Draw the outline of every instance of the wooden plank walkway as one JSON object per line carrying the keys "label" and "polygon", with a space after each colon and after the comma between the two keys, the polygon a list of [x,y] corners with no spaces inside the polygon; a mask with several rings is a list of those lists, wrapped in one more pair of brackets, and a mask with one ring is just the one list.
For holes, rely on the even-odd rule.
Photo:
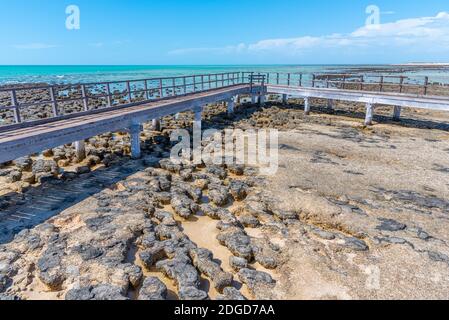
{"label": "wooden plank walkway", "polygon": [[418,108],[434,110],[449,111],[449,97],[438,96],[418,95],[401,93],[375,92],[355,90],[346,90],[330,88],[318,88],[300,87],[281,85],[276,85],[268,84],[267,89],[268,93],[283,94],[299,97],[317,98],[365,103]]}
{"label": "wooden plank walkway", "polygon": [[222,88],[214,89],[184,96],[178,96],[166,100],[144,103],[130,107],[110,108],[98,113],[81,114],[70,119],[54,120],[50,119],[46,122],[31,126],[24,124],[8,131],[0,132],[0,164],[9,161],[47,149],[82,140],[104,133],[125,130],[150,120],[190,110],[201,113],[201,108],[208,104],[231,100],[235,95],[250,94],[250,85],[234,85]]}
{"label": "wooden plank walkway", "polygon": [[334,100],[348,101],[362,103],[366,104],[366,110],[365,125],[371,125],[372,123],[376,104],[394,106],[393,116],[394,120],[399,120],[402,107],[407,107],[443,111],[449,111],[449,97],[439,96],[433,96],[412,94],[379,92],[328,88],[302,87],[283,85],[277,85],[267,84],[267,93],[282,94],[284,102],[286,101],[288,96],[303,98],[305,101],[305,111],[306,115],[311,112],[309,99],[314,98],[327,99],[330,103]]}

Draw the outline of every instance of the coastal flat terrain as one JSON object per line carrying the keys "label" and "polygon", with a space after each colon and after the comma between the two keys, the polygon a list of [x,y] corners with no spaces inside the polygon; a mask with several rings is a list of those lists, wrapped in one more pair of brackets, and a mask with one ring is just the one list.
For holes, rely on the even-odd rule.
{"label": "coastal flat terrain", "polygon": [[88,140],[88,159],[76,159],[70,145],[45,152],[44,157],[33,157],[1,168],[0,261],[0,292],[4,298],[38,299],[406,299],[449,299],[449,113],[403,109],[403,121],[397,123],[390,120],[391,108],[376,108],[375,127],[363,127],[363,107],[353,104],[337,103],[334,110],[327,109],[323,101],[313,101],[312,116],[305,117],[301,100],[291,100],[287,106],[271,101],[263,108],[248,104],[237,107],[235,115],[227,116],[223,105],[209,106],[204,115],[204,128],[279,129],[279,169],[275,176],[262,176],[254,167],[174,165],[167,160],[171,146],[168,136],[172,129],[190,125],[194,115],[186,112],[177,120],[169,116],[163,120],[164,132],[156,133],[146,126],[142,137],[144,157],[140,160],[129,159],[128,135],[124,134],[103,135]]}
{"label": "coastal flat terrain", "polygon": [[346,126],[304,124],[300,130],[281,135],[280,169],[277,175],[269,178],[265,194],[281,209],[299,213],[300,221],[287,228],[289,236],[285,240],[285,246],[288,250],[288,262],[282,266],[280,272],[285,278],[278,297],[286,296],[297,299],[320,299],[324,298],[351,299],[447,299],[449,284],[448,276],[449,178],[448,133],[432,132],[422,133],[421,129],[407,129],[397,126],[380,125],[365,132]]}

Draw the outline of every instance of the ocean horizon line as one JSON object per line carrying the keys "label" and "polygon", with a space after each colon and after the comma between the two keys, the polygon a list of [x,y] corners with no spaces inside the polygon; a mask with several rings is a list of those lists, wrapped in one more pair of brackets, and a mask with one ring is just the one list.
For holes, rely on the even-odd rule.
{"label": "ocean horizon line", "polygon": [[[387,63],[373,63],[351,64],[341,64],[335,63],[325,64],[321,64],[315,63],[317,64],[0,64],[0,67],[98,67],[96,66],[105,67],[225,67],[248,66],[392,66],[411,65],[406,63],[401,64]],[[428,64],[444,64],[442,63],[422,63],[423,65]]]}

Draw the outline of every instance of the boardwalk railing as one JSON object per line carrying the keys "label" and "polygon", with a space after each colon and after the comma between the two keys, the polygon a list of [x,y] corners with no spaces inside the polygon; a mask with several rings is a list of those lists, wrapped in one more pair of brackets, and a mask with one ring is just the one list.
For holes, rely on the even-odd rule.
{"label": "boardwalk railing", "polygon": [[404,93],[427,96],[449,96],[449,86],[429,80],[429,77],[413,77],[386,75],[328,74],[282,73],[231,72],[229,73],[206,74],[136,80],[91,83],[43,85],[4,88],[0,89],[0,127],[6,128],[13,124],[30,123],[45,119],[57,119],[63,116],[120,106],[126,106],[197,93],[219,88],[224,88],[242,84],[249,85],[252,93],[254,87],[263,88],[267,85],[285,85],[291,87],[331,88],[345,90]]}
{"label": "boardwalk railing", "polygon": [[117,106],[124,106],[135,103],[141,103],[173,97],[181,96],[210,90],[232,86],[244,83],[249,84],[252,79],[238,72],[230,73],[206,74],[174,77],[156,78],[137,80],[75,84],[63,84],[5,88],[0,90],[0,113],[7,112],[13,112],[14,124],[46,118],[54,118],[68,114]]}
{"label": "boardwalk railing", "polygon": [[345,74],[328,74],[294,73],[263,73],[266,77],[266,84],[283,85],[301,87],[324,88],[333,88],[347,90],[355,90],[377,92],[384,92],[407,93],[421,95],[449,95],[449,78],[448,76],[446,84],[436,81],[431,81],[428,76],[416,76],[410,77],[401,75],[397,76],[393,75]]}
{"label": "boardwalk railing", "polygon": [[[74,142],[75,150],[80,159],[85,157],[85,139],[106,133],[126,130],[130,135],[131,156],[137,160],[141,155],[141,140],[142,124],[152,120],[156,128],[160,119],[166,116],[193,110],[195,123],[201,122],[204,106],[225,101],[230,115],[234,111],[236,96],[250,95],[252,103],[264,104],[268,93],[282,96],[282,100],[287,102],[288,97],[296,97],[304,100],[304,115],[311,113],[311,99],[325,99],[331,102],[336,100],[364,103],[366,107],[365,125],[372,125],[375,105],[388,105],[394,107],[394,118],[399,119],[402,107],[420,108],[434,110],[449,111],[449,97],[419,96],[410,94],[366,92],[368,83],[361,78],[358,82],[353,75],[342,78],[345,85],[356,86],[348,90],[326,88],[341,82],[341,75],[311,76],[312,88],[307,86],[308,78],[300,74],[273,75],[269,73],[239,72],[218,74],[198,75],[117,82],[111,82],[41,86],[18,88],[5,88],[0,90],[0,120],[7,118],[10,123],[0,127],[0,163],[4,163],[21,157]],[[404,79],[398,83],[406,90]],[[282,81],[286,81],[286,85],[281,85]],[[325,88],[318,87],[324,83]]]}
{"label": "boardwalk railing", "polygon": [[250,91],[252,94],[254,90],[253,89],[256,84],[259,88],[264,88],[266,83],[266,76],[261,74],[257,74],[251,73],[249,76],[250,90]]}

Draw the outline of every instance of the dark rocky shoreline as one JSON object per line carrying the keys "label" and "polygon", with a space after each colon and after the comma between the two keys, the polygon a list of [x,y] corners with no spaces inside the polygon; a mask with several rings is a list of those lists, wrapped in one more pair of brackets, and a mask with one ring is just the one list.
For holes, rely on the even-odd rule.
{"label": "dark rocky shoreline", "polygon": [[[153,132],[147,127],[143,137],[145,141],[142,148],[145,155],[142,160],[134,161],[129,159],[128,136],[107,134],[88,140],[87,158],[81,162],[76,158],[71,145],[44,151],[45,159],[22,158],[13,162],[1,171],[10,183],[15,183],[20,194],[3,196],[2,209],[14,211],[23,204],[23,195],[37,182],[38,188],[75,180],[83,180],[94,173],[90,170],[100,165],[113,168],[131,164],[142,171],[143,177],[126,180],[121,183],[124,189],[111,195],[100,192],[94,196],[98,204],[92,218],[82,218],[93,239],[87,243],[81,242],[72,247],[68,244],[73,234],[61,234],[59,229],[46,222],[30,230],[26,228],[17,234],[11,243],[1,246],[2,265],[8,265],[1,281],[10,284],[11,279],[30,272],[21,268],[22,262],[17,250],[22,247],[20,254],[28,255],[41,252],[35,265],[36,274],[27,280],[17,280],[25,286],[33,281],[34,276],[52,292],[65,292],[66,299],[126,299],[130,289],[139,291],[138,297],[144,299],[166,299],[167,287],[154,277],[143,277],[141,267],[126,262],[132,246],[138,247],[138,257],[147,270],[155,268],[174,281],[178,289],[177,296],[181,299],[205,299],[209,295],[200,289],[200,273],[209,279],[217,291],[222,294],[218,299],[245,299],[232,285],[235,277],[247,285],[252,292],[262,286],[273,285],[271,275],[247,268],[249,263],[255,261],[271,268],[276,267],[275,252],[267,247],[268,243],[253,243],[243,229],[245,224],[258,224],[258,219],[242,214],[242,222],[226,208],[230,201],[243,201],[250,192],[254,171],[237,166],[220,167],[214,166],[190,166],[174,165],[167,158],[172,145],[168,138],[171,128],[159,133]],[[231,260],[237,275],[226,272],[214,261],[212,251],[196,247],[181,230],[179,222],[174,219],[174,214],[180,219],[187,219],[200,212],[218,221],[217,227],[221,230],[219,241],[237,256]],[[105,283],[98,285],[66,271],[77,265],[77,269],[89,269],[91,264],[100,265],[110,279],[115,273],[120,279],[116,285]],[[176,127],[190,124],[190,116],[178,121],[169,116],[163,123],[165,127]],[[234,179],[227,176],[250,174],[247,180]],[[116,219],[121,221],[126,217],[126,225],[113,226]],[[2,236],[2,242],[12,241],[9,233]],[[204,203],[203,191],[207,193],[210,203]],[[20,295],[21,290],[11,292],[5,288],[10,295]],[[69,165],[74,166],[73,171],[62,171]],[[171,207],[172,212],[163,211],[167,205]],[[76,282],[81,281],[75,288],[68,290]],[[14,288],[22,287],[15,283]],[[66,199],[73,202],[76,198]]]}

